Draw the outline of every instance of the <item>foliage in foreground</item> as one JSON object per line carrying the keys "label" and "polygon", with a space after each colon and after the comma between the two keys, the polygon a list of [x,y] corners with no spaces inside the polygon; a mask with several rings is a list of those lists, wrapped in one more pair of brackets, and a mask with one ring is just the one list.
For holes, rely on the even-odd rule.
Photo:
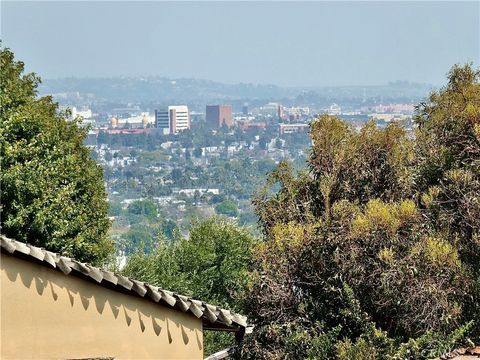
{"label": "foliage in foreground", "polygon": [[77,121],[67,122],[63,114],[59,113],[57,104],[49,97],[37,98],[37,89],[40,79],[33,74],[23,74],[24,66],[22,62],[15,61],[13,52],[3,47],[0,51],[1,62],[0,67],[0,151],[1,163],[0,186],[2,193],[2,202],[0,208],[1,229],[2,233],[12,238],[46,248],[83,261],[99,264],[106,260],[113,249],[113,244],[107,239],[107,232],[110,225],[107,215],[108,205],[103,180],[103,172],[91,157],[89,149],[82,144],[88,131],[79,127]]}
{"label": "foliage in foreground", "polygon": [[[194,223],[191,228],[189,238],[178,237],[168,240],[161,240],[157,248],[147,255],[141,249],[131,257],[123,271],[128,276],[186,295],[235,311],[241,312],[243,308],[239,294],[244,287],[243,281],[251,267],[254,239],[247,230],[226,219],[215,217],[208,220]],[[233,337],[227,334],[215,332],[207,332],[205,340],[205,353],[209,354],[235,344]]]}
{"label": "foliage in foreground", "polygon": [[281,189],[273,194],[266,189],[257,196],[254,202],[265,237],[255,250],[255,267],[245,296],[247,309],[257,328],[247,344],[246,357],[258,359],[386,359],[424,359],[437,356],[464,342],[480,340],[480,279],[478,256],[480,248],[480,73],[467,66],[454,66],[450,72],[448,85],[417,107],[415,119],[417,126],[414,140],[402,128],[394,123],[381,130],[372,122],[357,132],[338,118],[325,115],[312,122],[311,135],[313,142],[308,169],[295,175],[288,163],[282,163],[270,176],[269,185],[278,185]]}

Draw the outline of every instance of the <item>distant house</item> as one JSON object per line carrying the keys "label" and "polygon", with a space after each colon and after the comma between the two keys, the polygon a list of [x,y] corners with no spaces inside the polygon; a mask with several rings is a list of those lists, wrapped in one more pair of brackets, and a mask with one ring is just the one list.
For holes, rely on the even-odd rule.
{"label": "distant house", "polygon": [[[24,243],[9,239],[0,234],[1,250],[1,310],[0,317],[1,329],[0,358],[5,359],[203,359],[203,330],[216,330],[234,332],[240,343],[247,325],[245,317],[206,303],[143,283]],[[230,349],[223,354],[231,353]]]}
{"label": "distant house", "polygon": [[197,192],[200,195],[208,194],[217,195],[220,193],[220,190],[216,188],[211,189],[205,188],[189,188],[185,189],[173,189],[173,194],[181,194],[185,195],[189,197],[193,197]]}
{"label": "distant house", "polygon": [[279,124],[279,133],[280,135],[293,133],[302,132],[308,132],[310,127],[310,125],[306,123],[296,123],[292,124]]}

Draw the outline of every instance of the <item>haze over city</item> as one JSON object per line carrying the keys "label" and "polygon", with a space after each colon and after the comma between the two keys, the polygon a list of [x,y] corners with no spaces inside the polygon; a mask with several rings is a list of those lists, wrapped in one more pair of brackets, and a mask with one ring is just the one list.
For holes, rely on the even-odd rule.
{"label": "haze over city", "polygon": [[27,70],[42,74],[43,78],[77,77],[160,76],[171,78],[190,78],[205,79],[228,83],[253,83],[286,86],[321,86],[376,85],[398,80],[435,84],[441,84],[451,64],[472,62],[478,66],[479,52],[479,2],[227,2],[69,2],[23,2],[3,1],[2,6],[2,23],[1,28],[3,45],[11,48],[27,65]]}

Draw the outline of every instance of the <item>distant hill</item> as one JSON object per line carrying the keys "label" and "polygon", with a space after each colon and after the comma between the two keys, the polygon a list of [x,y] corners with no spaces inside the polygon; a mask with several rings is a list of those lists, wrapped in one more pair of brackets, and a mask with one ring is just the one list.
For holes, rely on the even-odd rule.
{"label": "distant hill", "polygon": [[151,101],[172,102],[188,102],[220,100],[258,99],[281,98],[292,94],[292,90],[281,88],[275,85],[235,84],[225,84],[208,80],[188,79],[144,78],[63,78],[59,79],[46,79],[40,87],[41,94],[53,94],[78,92],[84,95],[90,94],[99,99],[114,101],[147,102]]}
{"label": "distant hill", "polygon": [[359,104],[366,101],[371,103],[408,102],[417,102],[428,94],[433,87],[427,84],[419,84],[402,81],[393,82],[385,85],[377,86],[310,87],[281,87],[274,85],[263,85],[247,83],[229,84],[206,80],[196,79],[171,79],[158,77],[138,78],[118,77],[120,78],[71,78],[45,79],[38,89],[41,95],[53,95],[57,101],[70,103],[77,98],[79,103],[137,103],[163,105],[174,103],[184,103],[202,106],[209,103],[232,103],[241,106],[242,102],[247,101],[253,104],[260,104],[270,101],[279,101],[287,105],[328,105],[334,102],[338,102]]}

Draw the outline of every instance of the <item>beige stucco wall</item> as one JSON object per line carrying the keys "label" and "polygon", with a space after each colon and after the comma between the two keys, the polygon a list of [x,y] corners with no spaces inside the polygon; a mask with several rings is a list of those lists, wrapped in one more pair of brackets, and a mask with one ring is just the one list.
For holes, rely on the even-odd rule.
{"label": "beige stucco wall", "polygon": [[70,275],[27,261],[2,254],[0,259],[1,269],[0,308],[1,338],[0,359],[74,359],[97,357],[114,357],[116,359],[203,359],[202,321],[193,316],[143,299],[111,290]]}

